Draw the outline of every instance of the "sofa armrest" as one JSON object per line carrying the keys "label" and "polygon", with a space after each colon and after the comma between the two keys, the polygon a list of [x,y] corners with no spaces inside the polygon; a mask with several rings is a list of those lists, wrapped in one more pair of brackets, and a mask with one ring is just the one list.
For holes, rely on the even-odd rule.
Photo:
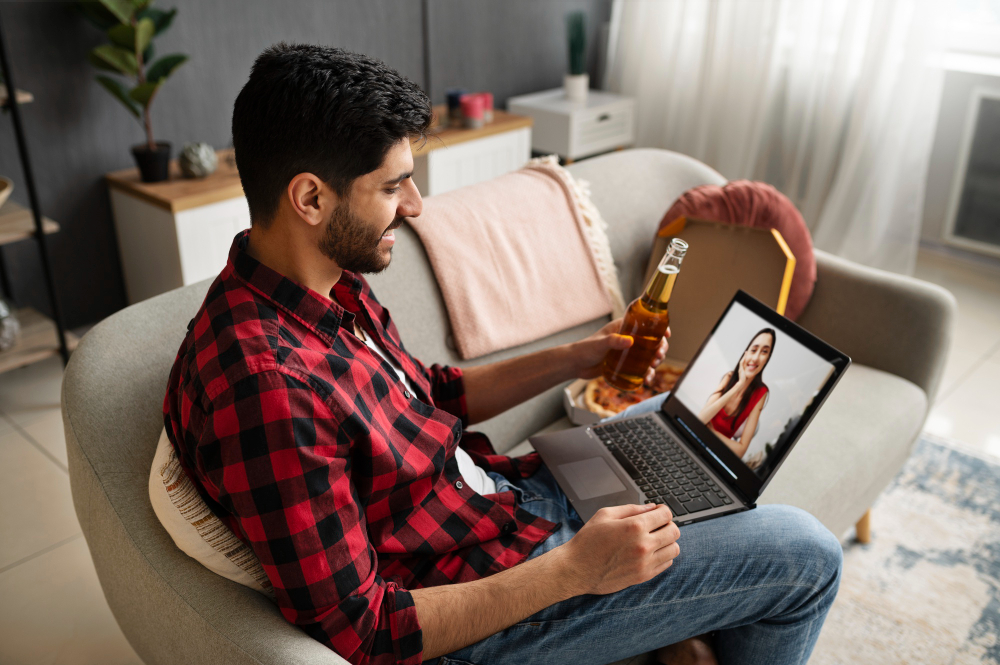
{"label": "sofa armrest", "polygon": [[797,323],[852,357],[853,361],[894,374],[910,381],[924,390],[929,404],[933,402],[953,338],[957,306],[954,296],[944,288],[918,279],[862,266],[819,250],[816,250],[817,280],[813,296]]}

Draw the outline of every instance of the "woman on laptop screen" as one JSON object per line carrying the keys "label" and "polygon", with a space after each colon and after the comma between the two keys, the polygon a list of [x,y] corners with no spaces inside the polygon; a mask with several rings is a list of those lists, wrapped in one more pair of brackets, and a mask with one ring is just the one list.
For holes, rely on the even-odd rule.
{"label": "woman on laptop screen", "polygon": [[[772,328],[765,328],[756,333],[750,341],[733,370],[724,374],[718,387],[709,397],[698,416],[738,457],[743,458],[756,431],[761,412],[767,403],[768,388],[761,378],[774,350],[776,334]],[[759,459],[744,460],[751,469],[763,462],[763,454]]]}

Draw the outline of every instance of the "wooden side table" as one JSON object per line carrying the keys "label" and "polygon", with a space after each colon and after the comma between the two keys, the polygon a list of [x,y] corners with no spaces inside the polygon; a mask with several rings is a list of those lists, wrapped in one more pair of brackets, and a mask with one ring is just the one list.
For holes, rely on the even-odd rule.
{"label": "wooden side table", "polygon": [[434,106],[434,120],[428,140],[414,149],[414,181],[423,196],[430,196],[487,180],[522,167],[531,158],[532,118],[495,110],[493,121],[478,129],[452,128],[441,128],[441,120],[447,118],[447,106]]}
{"label": "wooden side table", "polygon": [[134,303],[175,288],[216,276],[225,266],[232,240],[236,233],[251,226],[249,211],[231,149],[217,152],[219,164],[215,173],[203,179],[183,179],[176,159],[170,163],[170,180],[157,183],[143,183],[136,168],[114,172],[107,175],[116,230],[129,303]]}
{"label": "wooden side table", "polygon": [[590,90],[585,103],[570,102],[561,88],[509,98],[506,106],[513,113],[530,116],[535,120],[532,147],[535,151],[558,154],[568,164],[580,158],[632,145],[635,139],[634,99],[602,91]]}

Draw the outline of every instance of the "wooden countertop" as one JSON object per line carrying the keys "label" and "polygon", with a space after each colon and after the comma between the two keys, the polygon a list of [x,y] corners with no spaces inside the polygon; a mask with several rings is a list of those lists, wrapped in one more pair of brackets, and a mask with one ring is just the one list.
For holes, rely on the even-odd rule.
{"label": "wooden countertop", "polygon": [[244,195],[233,155],[233,149],[217,150],[218,166],[214,173],[204,178],[189,179],[183,177],[176,159],[170,161],[169,180],[155,183],[146,183],[142,182],[137,168],[125,169],[107,174],[105,178],[110,187],[127,193],[173,213],[239,197]]}
{"label": "wooden countertop", "polygon": [[[141,181],[137,167],[108,173],[105,178],[111,188],[127,193],[173,213],[235,198],[244,195],[233,155],[233,149],[218,150],[218,169],[207,178],[191,179],[182,176],[176,159],[171,160],[169,180],[156,183],[145,183]],[[437,118],[447,117],[447,106],[434,106],[435,118],[426,141],[416,141],[413,145],[413,156],[419,157],[437,149],[501,133],[532,126],[532,118],[508,113],[498,109],[494,111],[494,121],[478,129],[452,128],[441,128]]]}
{"label": "wooden countertop", "polygon": [[413,153],[415,157],[424,155],[434,150],[500,133],[507,132],[533,126],[533,119],[528,116],[515,115],[499,109],[494,110],[494,118],[493,122],[485,124],[482,128],[476,129],[441,127],[440,120],[447,118],[447,105],[434,106],[434,119],[427,139],[424,143],[419,141],[414,144]]}

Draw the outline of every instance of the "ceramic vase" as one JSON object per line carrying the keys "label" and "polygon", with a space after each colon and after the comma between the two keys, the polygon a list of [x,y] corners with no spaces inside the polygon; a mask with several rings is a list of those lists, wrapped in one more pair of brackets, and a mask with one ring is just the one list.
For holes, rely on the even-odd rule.
{"label": "ceramic vase", "polygon": [[589,74],[585,73],[584,74],[574,75],[567,74],[564,78],[564,88],[567,99],[572,102],[579,103],[586,103],[589,86]]}

